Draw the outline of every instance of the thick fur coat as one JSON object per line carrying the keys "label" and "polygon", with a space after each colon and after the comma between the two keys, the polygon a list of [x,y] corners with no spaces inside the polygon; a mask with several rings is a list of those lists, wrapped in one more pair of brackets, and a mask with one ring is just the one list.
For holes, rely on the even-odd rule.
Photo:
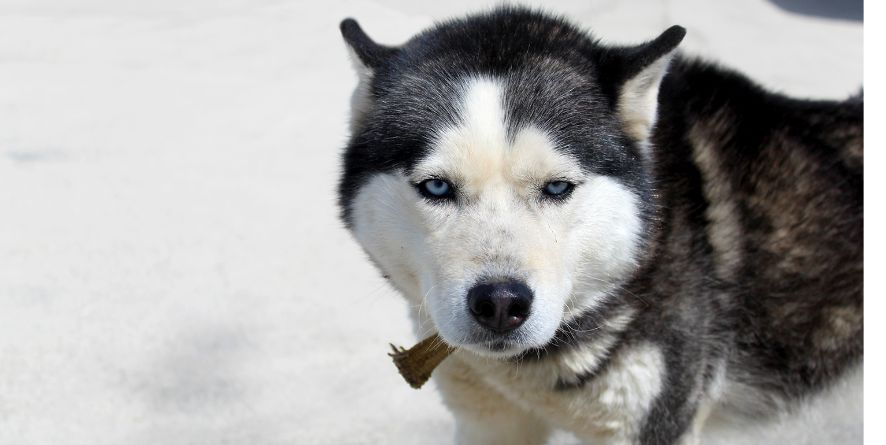
{"label": "thick fur coat", "polygon": [[675,26],[644,45],[609,47],[562,19],[513,7],[438,24],[396,48],[374,43],[352,19],[341,24],[361,79],[352,101],[352,135],[345,152],[339,192],[343,220],[383,274],[412,303],[418,336],[438,332],[456,351],[433,375],[457,421],[459,443],[543,443],[552,428],[564,428],[593,443],[630,444],[694,443],[709,414],[715,409],[749,417],[787,409],[825,388],[861,361],[863,326],[863,102],[860,96],[841,102],[799,100],[768,92],[738,73],[675,53],[686,31]]}

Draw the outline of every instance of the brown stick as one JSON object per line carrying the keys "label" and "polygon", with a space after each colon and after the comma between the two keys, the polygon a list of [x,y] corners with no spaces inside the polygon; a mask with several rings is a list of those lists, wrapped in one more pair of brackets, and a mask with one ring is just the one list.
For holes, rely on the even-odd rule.
{"label": "brown stick", "polygon": [[434,369],[455,350],[447,344],[436,334],[423,340],[408,350],[404,348],[391,345],[393,352],[389,353],[400,373],[411,387],[418,389],[429,379]]}

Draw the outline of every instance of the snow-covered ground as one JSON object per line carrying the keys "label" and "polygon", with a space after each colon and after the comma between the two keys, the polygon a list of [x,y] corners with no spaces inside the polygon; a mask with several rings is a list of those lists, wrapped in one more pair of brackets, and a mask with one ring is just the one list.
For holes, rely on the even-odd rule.
{"label": "snow-covered ground", "polygon": [[[0,0],[0,444],[293,444],[450,443],[453,423],[432,386],[417,393],[402,382],[386,355],[388,341],[407,345],[413,341],[403,301],[383,283],[336,219],[335,194],[340,149],[346,140],[347,104],[355,80],[336,26],[342,18],[354,15],[379,42],[398,43],[435,20],[477,9],[478,1],[423,2],[400,0],[303,2],[239,0]],[[709,56],[746,71],[767,86],[798,95],[839,99],[862,85],[862,22],[795,14],[766,1],[716,2],[705,0],[544,2],[548,9],[566,14],[613,42],[628,43],[650,38],[673,23],[688,27],[685,52]],[[828,432],[812,436],[787,427],[747,443],[849,443],[861,437],[860,391],[856,388],[841,406],[823,405],[808,417]],[[710,441],[736,443],[734,433]]]}

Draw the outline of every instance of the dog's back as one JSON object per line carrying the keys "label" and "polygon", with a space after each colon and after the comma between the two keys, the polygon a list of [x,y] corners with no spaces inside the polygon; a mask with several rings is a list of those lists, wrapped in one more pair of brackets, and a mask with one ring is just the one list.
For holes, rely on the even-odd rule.
{"label": "dog's back", "polygon": [[863,101],[857,96],[843,102],[797,100],[766,92],[738,74],[698,61],[676,60],[663,84],[660,97],[661,115],[655,143],[670,150],[661,150],[657,159],[663,191],[672,195],[662,206],[698,206],[688,212],[703,217],[715,278],[729,298],[722,303],[728,310],[729,336],[734,334],[727,372],[734,403],[744,409],[796,399],[822,388],[861,358],[863,345]]}

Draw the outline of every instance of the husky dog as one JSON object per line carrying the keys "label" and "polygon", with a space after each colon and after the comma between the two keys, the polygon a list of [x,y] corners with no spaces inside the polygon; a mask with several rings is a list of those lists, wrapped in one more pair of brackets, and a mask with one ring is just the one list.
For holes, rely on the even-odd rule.
{"label": "husky dog", "polygon": [[457,350],[433,375],[457,422],[457,442],[471,444],[542,444],[552,429],[563,428],[595,444],[693,444],[713,408],[754,415],[788,408],[826,387],[861,362],[863,326],[863,117],[861,96],[843,102],[798,100],[768,92],[736,72],[674,53],[686,30],[676,25],[649,42],[634,46],[608,46],[562,19],[527,9],[504,7],[486,13],[441,23],[395,48],[374,43],[351,18],[342,22],[341,30],[361,77],[352,101],[352,135],[345,151],[339,193],[343,220],[380,271],[410,301],[418,335],[436,333]]}

